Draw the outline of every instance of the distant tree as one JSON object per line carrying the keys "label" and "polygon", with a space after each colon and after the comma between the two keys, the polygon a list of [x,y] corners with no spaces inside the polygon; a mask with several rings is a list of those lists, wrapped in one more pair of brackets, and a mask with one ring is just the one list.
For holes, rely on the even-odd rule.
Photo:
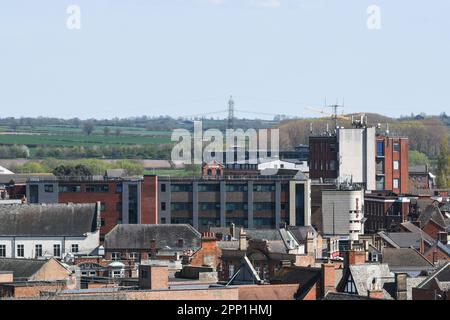
{"label": "distant tree", "polygon": [[95,127],[93,123],[91,122],[85,122],[83,125],[83,132],[88,135],[91,135],[94,131]]}
{"label": "distant tree", "polygon": [[69,166],[61,165],[55,168],[52,173],[56,176],[60,177],[63,176],[91,176],[92,174],[88,168],[86,166],[79,164],[80,165],[73,166]]}
{"label": "distant tree", "polygon": [[36,162],[27,162],[22,165],[17,166],[14,168],[13,169],[14,172],[19,173],[45,173],[46,171],[44,167],[40,163]]}
{"label": "distant tree", "polygon": [[17,132],[18,124],[15,120],[14,122],[12,122],[9,126],[10,129],[15,132],[16,130]]}
{"label": "distant tree", "polygon": [[415,150],[410,150],[409,153],[408,157],[408,161],[410,165],[429,165],[430,162],[429,159],[426,154],[420,152]]}
{"label": "distant tree", "polygon": [[115,135],[118,136],[120,136],[122,133],[122,129],[121,128],[117,128],[115,131]]}
{"label": "distant tree", "polygon": [[444,137],[442,140],[440,149],[440,153],[438,159],[437,180],[437,184],[439,188],[445,188],[450,187],[450,178],[449,180],[450,172],[450,155],[448,141],[448,137]]}
{"label": "distant tree", "polygon": [[110,134],[111,130],[109,127],[104,127],[103,130],[105,136],[108,136]]}

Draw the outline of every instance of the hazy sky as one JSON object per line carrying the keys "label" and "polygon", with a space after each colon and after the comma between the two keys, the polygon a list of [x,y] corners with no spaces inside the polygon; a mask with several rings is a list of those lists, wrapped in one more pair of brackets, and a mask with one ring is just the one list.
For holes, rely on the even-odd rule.
{"label": "hazy sky", "polygon": [[[168,114],[176,117],[226,109],[228,96],[232,94],[235,98],[236,109],[261,113],[260,118],[277,113],[300,116],[314,115],[305,106],[322,106],[326,96],[330,103],[345,97],[346,112],[369,111],[395,116],[414,112],[439,113],[450,109],[450,1],[446,0],[192,0],[0,0],[0,117],[15,116],[95,117],[104,118]],[[81,10],[81,30],[69,30],[66,25],[69,15],[66,11],[69,5],[78,5]],[[369,5],[378,5],[381,10],[381,30],[372,30],[367,27]],[[257,115],[237,113],[237,116],[255,117]]]}

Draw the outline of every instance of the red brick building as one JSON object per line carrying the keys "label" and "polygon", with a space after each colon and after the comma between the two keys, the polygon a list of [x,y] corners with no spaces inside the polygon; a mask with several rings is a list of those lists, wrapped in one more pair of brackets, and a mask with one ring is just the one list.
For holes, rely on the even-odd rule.
{"label": "red brick building", "polygon": [[27,180],[27,198],[30,203],[101,203],[101,240],[103,240],[105,235],[118,224],[155,224],[158,222],[157,187],[158,181],[157,176],[151,175],[146,175],[142,177],[111,177],[105,176],[83,177],[47,178],[36,178]]}
{"label": "red brick building", "polygon": [[381,135],[377,135],[376,140],[376,176],[377,190],[387,190],[399,194],[404,194],[408,192],[409,183],[408,160],[408,151],[409,149],[408,138],[400,137],[392,137]]}

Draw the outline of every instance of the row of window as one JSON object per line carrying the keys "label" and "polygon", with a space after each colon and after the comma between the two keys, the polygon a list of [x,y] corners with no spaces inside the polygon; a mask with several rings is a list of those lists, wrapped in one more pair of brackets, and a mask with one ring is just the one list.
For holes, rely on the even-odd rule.
{"label": "row of window", "polygon": [[[248,185],[244,184],[225,184],[225,192],[244,192],[248,191]],[[275,184],[253,184],[253,192],[275,192],[276,188]],[[198,184],[198,192],[220,192],[220,184]],[[191,184],[173,184],[169,187],[171,187],[171,192],[192,192],[193,188]],[[160,187],[161,192],[166,192],[166,184],[161,184]]]}
{"label": "row of window", "polygon": [[[37,257],[42,257],[43,255],[43,249],[42,244],[36,244],[35,247],[35,251],[34,256]],[[24,257],[24,251],[25,249],[23,244],[18,244],[16,247],[16,256],[19,257]],[[60,257],[61,255],[61,245],[59,244],[54,244],[53,247],[53,256]],[[4,258],[5,256],[6,258],[6,245],[0,245],[0,257]],[[71,252],[74,253],[78,253],[79,251],[79,245],[77,244],[72,244],[71,247]]]}
{"label": "row of window", "polygon": [[[108,193],[109,191],[109,185],[107,184],[96,184],[94,185],[87,185],[86,188],[86,192],[93,193]],[[60,185],[59,188],[59,192],[64,193],[77,193],[81,192],[81,185],[74,185],[70,184],[68,185]],[[54,191],[54,185],[52,184],[45,184],[44,187],[44,192],[49,193],[53,193]],[[123,190],[123,188],[122,184],[117,184],[116,187],[116,192],[120,194]]]}
{"label": "row of window", "polygon": [[[255,202],[253,205],[253,211],[274,211],[277,205],[273,202]],[[226,211],[230,212],[235,211],[248,211],[248,203],[244,202],[230,202],[226,204]],[[175,202],[171,204],[171,211],[193,211],[193,206],[191,202]],[[220,203],[212,202],[201,202],[198,207],[200,211],[220,211]],[[280,203],[281,210],[287,210],[288,206],[288,203]],[[161,211],[166,211],[167,207],[166,202],[161,202]]]}

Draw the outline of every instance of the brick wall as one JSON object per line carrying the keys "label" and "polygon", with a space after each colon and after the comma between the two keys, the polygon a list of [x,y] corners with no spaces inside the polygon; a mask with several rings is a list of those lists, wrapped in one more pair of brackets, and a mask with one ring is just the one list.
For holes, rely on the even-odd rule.
{"label": "brick wall", "polygon": [[[299,288],[299,284],[284,284],[280,285],[256,285],[240,286],[238,287],[239,293],[239,300],[294,300],[295,295]],[[315,300],[315,288],[311,293],[311,289],[307,296],[311,300]]]}
{"label": "brick wall", "polygon": [[158,180],[157,176],[144,176],[144,180],[142,185],[141,198],[141,224],[158,224],[158,201],[157,196]]}

